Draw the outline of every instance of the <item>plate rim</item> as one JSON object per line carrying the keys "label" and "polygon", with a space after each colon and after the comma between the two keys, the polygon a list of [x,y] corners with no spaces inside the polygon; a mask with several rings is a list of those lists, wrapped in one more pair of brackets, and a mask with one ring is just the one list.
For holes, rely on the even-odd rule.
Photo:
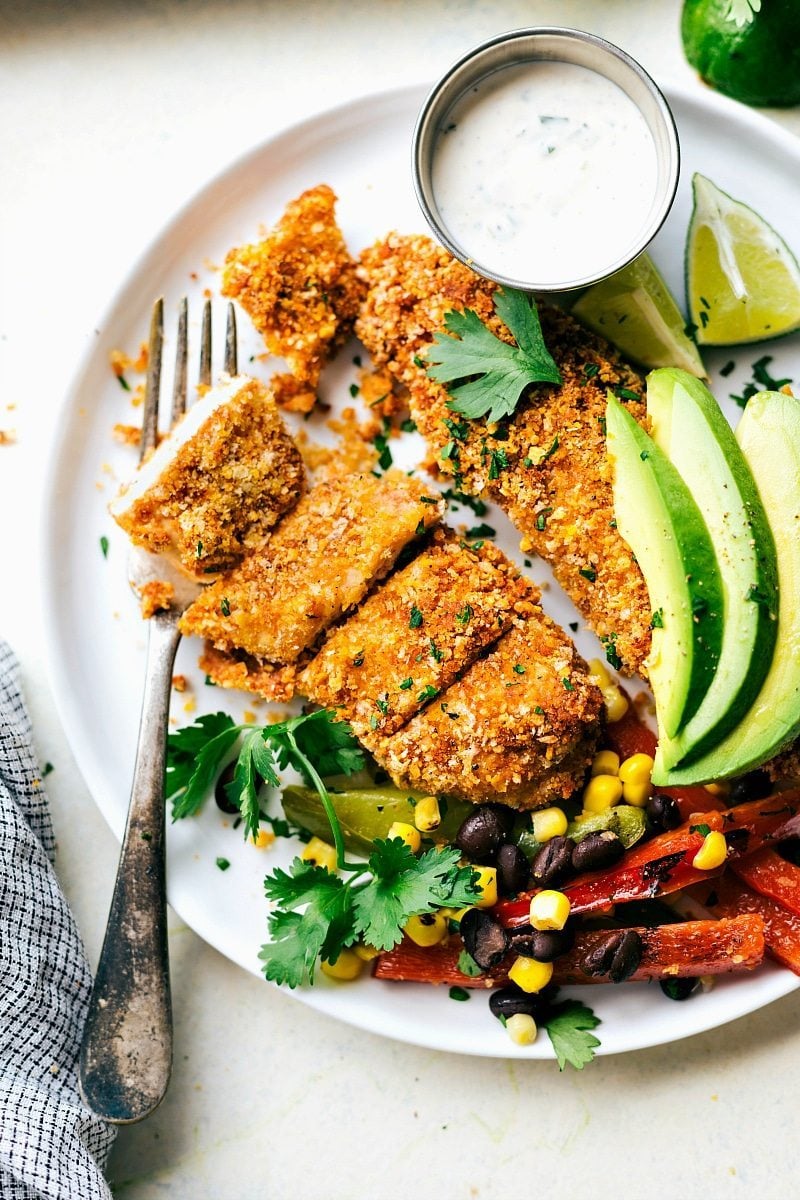
{"label": "plate rim", "polygon": [[[119,842],[124,824],[101,783],[99,765],[69,698],[69,675],[57,622],[55,524],[49,516],[58,497],[58,485],[66,466],[64,453],[80,403],[81,386],[98,353],[98,344],[92,339],[78,359],[58,408],[45,464],[39,520],[37,524],[37,559],[39,563],[39,597],[45,668],[57,716],[78,769],[92,799]],[[321,108],[271,133],[215,168],[202,184],[184,198],[128,264],[93,329],[107,329],[150,264],[187,215],[229,177],[241,171],[282,140],[313,132],[321,121],[345,122],[366,110],[373,114],[424,99],[432,84],[422,81],[366,93],[337,104]],[[367,1032],[425,1048],[474,1057],[535,1061],[553,1059],[550,1047],[515,1048],[510,1042],[495,1046],[491,1037],[483,1043],[458,1048],[444,1046],[433,1036],[426,1037],[426,1026],[415,1027],[410,1037],[381,1026],[380,1006],[369,1006],[357,1013],[339,1012],[324,1001],[327,992],[307,988],[294,990],[290,996],[319,1012]],[[800,138],[763,115],[709,90],[699,92],[683,84],[668,80],[658,82],[668,100],[730,118],[800,162]],[[703,1021],[701,1008],[690,1029],[677,1035],[672,1030],[620,1047],[598,1046],[597,1056],[627,1053],[676,1042],[718,1028],[762,1008],[800,988],[800,980],[785,969],[774,970],[770,995],[753,1005],[742,988],[742,1003],[731,1005],[721,1019],[717,1013]],[[202,922],[184,917],[183,904],[173,905],[168,886],[168,900],[181,920],[200,937],[237,967],[222,939],[202,929]]]}

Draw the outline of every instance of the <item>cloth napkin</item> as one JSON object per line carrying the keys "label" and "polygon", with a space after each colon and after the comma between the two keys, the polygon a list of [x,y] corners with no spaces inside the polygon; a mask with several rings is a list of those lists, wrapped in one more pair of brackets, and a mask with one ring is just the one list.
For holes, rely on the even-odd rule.
{"label": "cloth napkin", "polygon": [[31,744],[31,724],[20,693],[18,664],[8,646],[0,640],[0,1200],[112,1200],[102,1172],[115,1132],[82,1104],[76,1083],[79,1049],[92,983],[88,963],[78,931],[53,869],[55,841],[40,772]]}

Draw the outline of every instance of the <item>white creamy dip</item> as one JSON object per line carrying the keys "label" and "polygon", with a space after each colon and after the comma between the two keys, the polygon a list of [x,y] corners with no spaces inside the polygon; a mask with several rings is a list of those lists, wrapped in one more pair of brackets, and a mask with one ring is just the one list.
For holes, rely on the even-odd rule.
{"label": "white creamy dip", "polygon": [[436,206],[451,238],[472,261],[490,273],[548,288],[602,274],[634,248],[644,231],[657,191],[657,156],[653,138],[641,111],[619,86],[588,68],[557,61],[540,61],[503,68],[479,83],[450,110],[434,145],[432,183]]}

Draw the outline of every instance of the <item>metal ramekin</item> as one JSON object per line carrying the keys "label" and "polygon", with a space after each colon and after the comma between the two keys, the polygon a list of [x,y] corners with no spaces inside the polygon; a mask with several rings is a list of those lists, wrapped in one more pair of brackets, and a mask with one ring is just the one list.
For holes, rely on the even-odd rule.
{"label": "metal ramekin", "polygon": [[[423,105],[414,131],[412,161],[413,179],[420,206],[436,237],[452,254],[484,276],[503,285],[527,291],[549,293],[569,291],[590,285],[624,267],[642,252],[660,229],[673,203],[679,178],[680,154],[676,128],[669,106],[655,82],[636,61],[616,46],[588,32],[562,27],[534,27],[501,34],[479,45],[458,60],[434,86]],[[658,171],[656,193],[646,228],[624,256],[609,263],[599,274],[543,284],[531,279],[512,279],[491,271],[491,264],[480,262],[469,255],[451,235],[437,208],[432,185],[432,164],[438,132],[446,125],[449,112],[468,90],[498,70],[538,60],[556,60],[589,68],[618,85],[639,108],[655,142]]]}

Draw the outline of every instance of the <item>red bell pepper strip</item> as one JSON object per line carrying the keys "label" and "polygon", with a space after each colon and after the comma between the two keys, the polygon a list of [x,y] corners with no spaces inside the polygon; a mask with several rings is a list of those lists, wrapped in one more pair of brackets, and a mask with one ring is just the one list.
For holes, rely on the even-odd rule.
{"label": "red bell pepper strip", "polygon": [[[764,956],[764,926],[759,915],[742,915],[729,920],[691,921],[637,930],[642,940],[642,959],[629,981],[639,981],[746,971],[758,967]],[[488,989],[503,986],[508,980],[507,970],[511,960],[507,959],[492,972],[475,977],[465,975],[458,968],[459,954],[463,947],[460,939],[423,949],[406,938],[397,948],[378,956],[374,970],[377,979]],[[573,948],[554,963],[553,982],[564,985],[605,983],[608,977],[588,977],[580,967],[584,955],[607,935],[607,930],[578,932]]]}
{"label": "red bell pepper strip", "polygon": [[800,867],[786,861],[772,848],[766,847],[731,864],[734,874],[754,891],[773,900],[790,912],[800,917]]}
{"label": "red bell pepper strip", "polygon": [[[622,760],[640,752],[655,758],[657,743],[656,734],[642,721],[631,702],[626,713],[619,721],[608,724],[606,732],[606,741]],[[720,810],[724,809],[724,801],[714,796],[704,786],[684,786],[674,788],[660,787],[656,789],[659,793],[668,795],[675,799],[683,820],[687,819],[695,812],[701,811]]]}
{"label": "red bell pepper strip", "polygon": [[[702,844],[706,828],[725,832],[729,859],[743,857],[770,842],[800,831],[800,791],[792,790],[758,801],[753,801],[722,812],[711,811],[696,813],[684,825],[635,846],[611,869],[583,874],[560,889],[569,897],[572,914],[588,913],[618,903],[664,896],[700,881],[715,873],[693,867],[692,862]],[[502,901],[493,908],[493,915],[507,926],[525,925],[529,918],[530,892],[508,901]]]}
{"label": "red bell pepper strip", "polygon": [[730,872],[726,872],[720,879],[694,886],[688,894],[716,916],[729,917],[745,914],[757,914],[763,919],[767,951],[770,956],[800,976],[800,916],[787,910],[773,900],[755,892]]}

